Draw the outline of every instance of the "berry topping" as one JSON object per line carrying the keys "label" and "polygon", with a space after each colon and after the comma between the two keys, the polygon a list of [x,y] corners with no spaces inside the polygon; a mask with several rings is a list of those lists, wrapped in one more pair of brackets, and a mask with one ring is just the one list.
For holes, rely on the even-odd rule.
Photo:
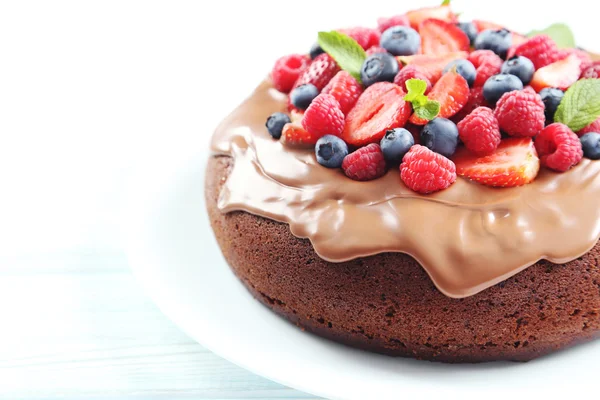
{"label": "berry topping", "polygon": [[444,68],[443,73],[445,73],[452,70],[456,72],[466,79],[469,86],[472,87],[475,81],[476,75],[476,69],[470,61],[462,59],[458,59],[451,62]]}
{"label": "berry topping", "polygon": [[545,115],[547,124],[554,122],[554,116],[557,109],[561,101],[564,96],[564,92],[562,90],[555,88],[546,88],[541,90],[539,94],[544,104],[545,108]]}
{"label": "berry topping", "polygon": [[337,100],[331,94],[320,94],[312,102],[305,112],[302,121],[302,126],[310,133],[319,137],[329,134],[340,136],[344,128],[344,115]]}
{"label": "berry topping", "polygon": [[406,87],[406,81],[410,79],[418,79],[422,80],[426,83],[427,87],[424,94],[428,94],[432,87],[432,85],[427,76],[420,71],[419,67],[413,65],[409,65],[401,69],[398,73],[394,79],[394,83],[402,88],[403,90],[408,91]]}
{"label": "berry topping", "polygon": [[364,50],[366,50],[373,46],[378,46],[380,39],[380,32],[375,29],[363,27],[356,27],[348,29],[342,29],[338,32],[345,34],[350,37],[354,39]]}
{"label": "berry topping", "polygon": [[453,122],[445,118],[440,118],[438,117],[428,122],[423,128],[420,135],[420,144],[435,152],[447,157],[452,156],[456,150],[459,135],[457,127]]}
{"label": "berry topping", "polygon": [[404,64],[417,67],[429,80],[434,85],[440,78],[442,76],[442,72],[445,66],[450,62],[457,59],[466,59],[469,53],[460,51],[462,52],[449,53],[441,56],[420,55],[410,56],[401,56],[397,59]]}
{"label": "berry topping", "polygon": [[[470,42],[468,36],[458,27],[455,24],[435,19],[427,19],[420,23],[419,31],[422,43],[421,49],[423,54],[436,55],[442,55],[451,52],[468,51],[470,47]],[[396,54],[399,55],[406,55],[404,54]]]}
{"label": "berry topping", "polygon": [[578,80],[581,72],[580,69],[581,61],[575,54],[571,54],[566,58],[560,61],[555,62],[539,69],[535,72],[531,81],[531,86],[538,92],[547,87],[554,87],[565,90]]}
{"label": "berry topping", "polygon": [[281,137],[283,129],[286,124],[291,122],[290,117],[286,114],[280,112],[276,112],[269,116],[266,123],[266,126],[269,133],[274,139],[278,139]]}
{"label": "berry topping", "polygon": [[418,32],[411,28],[406,26],[393,26],[382,33],[379,45],[393,55],[398,56],[404,56],[416,54],[419,52],[421,45],[421,38]]}
{"label": "berry topping", "polygon": [[598,65],[593,65],[585,69],[581,77],[583,79],[596,79],[600,78],[600,64],[596,64]]}
{"label": "berry topping", "polygon": [[271,77],[274,86],[279,92],[287,93],[291,90],[299,77],[307,68],[310,60],[304,55],[296,54],[286,56],[282,57],[277,60],[271,72]]}
{"label": "berry topping", "polygon": [[415,143],[413,136],[409,131],[403,128],[395,128],[386,132],[380,143],[380,146],[386,161],[391,164],[400,163],[405,155]]}
{"label": "berry topping", "polygon": [[593,122],[589,125],[578,131],[577,134],[580,136],[586,133],[593,132],[600,132],[600,117]]}
{"label": "berry topping", "polygon": [[348,154],[348,146],[343,140],[336,136],[332,135],[325,135],[318,140],[315,146],[315,154],[318,163],[328,168],[340,168],[344,159]]}
{"label": "berry topping", "polygon": [[570,130],[566,125],[558,123],[553,123],[542,130],[537,136],[535,142],[535,147],[540,157],[541,165],[556,171],[563,172],[569,169],[580,162],[583,156],[582,145],[577,135]]}
{"label": "berry topping", "polygon": [[457,125],[460,139],[468,150],[479,156],[483,156],[492,153],[498,146],[501,140],[501,135],[498,122],[493,114],[492,109],[485,107],[479,107],[467,116]]}
{"label": "berry topping", "polygon": [[[434,100],[440,102],[440,110],[438,116],[444,118],[449,118],[456,114],[467,103],[470,93],[468,83],[462,76],[455,72],[451,71],[443,75],[441,79],[437,82],[427,96],[430,100]],[[425,125],[428,121],[418,117],[415,113],[410,117],[410,122],[417,125]]]}
{"label": "berry topping", "polygon": [[488,79],[492,76],[500,73],[503,62],[502,59],[493,52],[489,50],[476,50],[469,55],[468,60],[476,67],[476,78],[473,86],[483,86]]}
{"label": "berry topping", "polygon": [[300,75],[293,87],[297,87],[303,84],[312,83],[320,92],[327,84],[337,73],[340,69],[336,62],[328,54],[324,53],[316,57],[310,65]]}
{"label": "berry topping", "polygon": [[299,122],[292,122],[285,125],[283,129],[281,137],[281,141],[284,145],[292,147],[310,147],[314,146],[319,138],[319,136],[310,133],[305,130]]}
{"label": "berry topping", "polygon": [[353,107],[363,91],[362,87],[355,78],[350,75],[347,71],[339,71],[336,75],[327,85],[322,92],[324,94],[330,94],[339,102],[342,112],[346,115]]}
{"label": "berry topping", "polygon": [[392,82],[397,73],[399,68],[397,60],[390,53],[378,53],[368,56],[362,66],[360,73],[361,79],[363,84],[368,87],[377,82]]}
{"label": "berry topping", "polygon": [[384,135],[387,130],[404,126],[410,116],[411,110],[411,105],[404,100],[404,93],[401,88],[392,83],[385,82],[381,82],[368,87],[365,91],[359,98],[356,104],[348,114],[342,137],[348,144],[355,146],[361,146],[370,143],[378,143]]}
{"label": "berry topping", "polygon": [[495,104],[505,93],[517,90],[523,90],[523,84],[519,78],[513,75],[507,74],[499,74],[491,77],[486,81],[483,87],[483,97],[491,104]]}
{"label": "berry topping", "polygon": [[546,66],[558,60],[560,56],[559,54],[559,50],[555,42],[548,36],[544,34],[537,35],[518,45],[514,49],[513,53],[516,55],[524,56],[532,61],[536,70]]}
{"label": "berry topping", "polygon": [[414,29],[418,29],[422,21],[432,18],[449,22],[456,22],[456,15],[452,11],[449,5],[443,5],[438,7],[428,7],[410,11],[406,14],[410,22],[411,27]]}
{"label": "berry topping", "polygon": [[511,136],[524,137],[532,137],[539,133],[544,127],[545,118],[544,109],[544,104],[539,95],[529,90],[515,91],[504,94],[497,103],[494,113],[499,123],[500,129]]}
{"label": "berry topping", "polygon": [[488,29],[481,32],[477,37],[474,44],[474,48],[477,50],[491,50],[501,58],[505,59],[508,51],[512,44],[512,36],[511,32],[505,29]]}
{"label": "berry topping", "polygon": [[473,45],[479,31],[473,22],[460,22],[456,24],[467,36],[469,39],[471,45]]}
{"label": "berry topping", "polygon": [[408,18],[405,14],[401,14],[403,15],[398,15],[387,18],[383,17],[377,19],[379,33],[383,33],[388,29],[392,27],[399,26],[410,26],[410,22]]}
{"label": "berry topping", "polygon": [[316,57],[324,53],[324,51],[320,46],[318,43],[314,43],[309,52],[309,54],[310,58],[314,60]]}
{"label": "berry topping", "polygon": [[298,86],[291,91],[290,96],[290,101],[292,105],[299,109],[304,110],[308,107],[311,103],[319,94],[319,90],[312,84],[309,83]]}
{"label": "berry topping", "polygon": [[361,181],[366,181],[378,178],[384,175],[386,170],[386,165],[384,157],[379,145],[375,143],[372,143],[368,145],[360,148],[352,153],[348,154],[343,160],[342,167],[346,176],[354,180]]}
{"label": "berry topping", "polygon": [[473,20],[473,24],[476,28],[478,33],[487,30],[500,30],[506,28],[503,26],[492,22],[481,20]]}
{"label": "berry topping", "polygon": [[387,50],[379,46],[373,46],[366,51],[366,55],[368,56],[379,53],[388,53]]}
{"label": "berry topping", "polygon": [[533,142],[530,138],[510,138],[501,141],[497,149],[485,156],[477,156],[465,148],[459,149],[453,158],[459,176],[463,176],[483,185],[495,187],[514,187],[527,184],[534,180],[538,173],[540,164]]}
{"label": "berry topping", "polygon": [[596,132],[589,132],[580,137],[580,141],[581,143],[584,156],[589,159],[596,160],[600,159],[600,133]]}
{"label": "berry topping", "polygon": [[506,74],[510,74],[518,77],[524,85],[528,85],[531,80],[535,71],[535,68],[532,62],[528,58],[521,56],[515,56],[504,62],[501,68],[501,73]]}
{"label": "berry topping", "polygon": [[408,188],[418,193],[425,194],[436,192],[447,188],[455,182],[456,178],[456,169],[454,163],[447,158],[437,153],[433,152],[426,147],[419,145],[414,145],[404,157],[400,169],[400,175],[403,182]]}
{"label": "berry topping", "polygon": [[452,119],[456,124],[463,119],[472,112],[472,111],[481,106],[489,106],[489,105],[483,96],[483,87],[479,86],[470,89],[469,99],[465,105]]}

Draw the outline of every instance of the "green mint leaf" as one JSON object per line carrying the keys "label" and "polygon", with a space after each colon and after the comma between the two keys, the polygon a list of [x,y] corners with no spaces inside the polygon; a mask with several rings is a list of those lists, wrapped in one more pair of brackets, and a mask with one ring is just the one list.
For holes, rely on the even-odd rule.
{"label": "green mint leaf", "polygon": [[579,131],[597,119],[600,115],[600,79],[582,79],[573,84],[566,92],[555,114],[554,120],[566,125],[575,132]]}
{"label": "green mint leaf", "polygon": [[417,107],[421,107],[425,106],[428,102],[429,100],[424,94],[416,96],[415,100],[412,101],[413,105],[416,105]]}
{"label": "green mint leaf", "polygon": [[346,35],[336,31],[318,32],[318,42],[321,48],[335,60],[341,68],[345,70],[361,83],[360,73],[362,65],[366,58],[366,54],[362,47],[353,39]]}
{"label": "green mint leaf", "polygon": [[440,108],[440,104],[436,101],[430,101],[424,93],[428,87],[425,81],[418,79],[408,79],[405,84],[408,92],[405,96],[404,100],[411,103],[413,109],[417,116],[423,119],[431,120],[438,115]]}
{"label": "green mint leaf", "polygon": [[451,1],[452,0],[443,0],[441,4],[441,6],[443,6],[450,5]]}
{"label": "green mint leaf", "polygon": [[430,120],[434,119],[439,113],[440,109],[440,103],[436,101],[426,101],[428,102],[424,105],[415,109],[415,112],[417,116],[423,119]]}
{"label": "green mint leaf", "polygon": [[576,46],[574,36],[570,28],[566,24],[560,23],[555,23],[544,29],[540,30],[535,30],[528,33],[527,36],[530,37],[540,34],[545,34],[551,37],[555,41],[559,48],[575,48]]}
{"label": "green mint leaf", "polygon": [[427,85],[425,81],[420,79],[414,79],[414,78],[406,81],[405,85],[408,91],[407,96],[412,95],[416,96],[424,94],[427,88]]}

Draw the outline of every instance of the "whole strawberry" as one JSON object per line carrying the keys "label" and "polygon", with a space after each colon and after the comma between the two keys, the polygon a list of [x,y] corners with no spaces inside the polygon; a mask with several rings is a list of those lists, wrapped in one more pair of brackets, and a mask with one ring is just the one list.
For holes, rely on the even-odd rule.
{"label": "whole strawberry", "polygon": [[354,180],[361,181],[366,181],[378,178],[384,175],[386,170],[386,165],[384,157],[379,144],[372,143],[347,155],[342,162],[342,168],[346,176]]}
{"label": "whole strawberry", "polygon": [[340,71],[335,76],[324,88],[321,93],[324,94],[330,94],[337,100],[344,115],[346,115],[353,107],[363,91],[362,85],[346,71]]}
{"label": "whole strawberry", "polygon": [[454,183],[457,177],[454,163],[446,157],[432,151],[424,146],[418,145],[414,145],[404,157],[400,169],[400,173],[401,179],[406,186],[417,193],[426,194],[431,193],[445,189]]}
{"label": "whole strawberry", "polygon": [[492,110],[486,107],[479,107],[467,116],[457,125],[460,137],[466,148],[477,155],[483,156],[492,153],[498,146],[501,140],[501,135],[498,122],[495,117]]}
{"label": "whole strawberry", "polygon": [[542,130],[536,138],[535,145],[537,151],[540,158],[541,165],[556,171],[563,172],[578,164],[581,160],[583,156],[582,146],[578,136],[569,129],[566,125],[559,123],[553,123]]}
{"label": "whole strawberry", "polygon": [[506,93],[498,100],[494,114],[499,123],[500,129],[511,136],[520,137],[532,137],[538,134],[544,128],[545,122],[545,107],[541,97],[532,90],[523,90],[519,91],[513,91]]}
{"label": "whole strawberry", "polygon": [[308,67],[302,72],[293,86],[294,88],[304,84],[313,84],[320,92],[337,73],[340,69],[336,62],[328,54],[324,53],[316,57]]}
{"label": "whole strawberry", "polygon": [[338,101],[331,94],[319,94],[312,102],[305,112],[302,121],[302,125],[307,132],[318,137],[321,137],[328,134],[340,136],[344,128],[345,118]]}

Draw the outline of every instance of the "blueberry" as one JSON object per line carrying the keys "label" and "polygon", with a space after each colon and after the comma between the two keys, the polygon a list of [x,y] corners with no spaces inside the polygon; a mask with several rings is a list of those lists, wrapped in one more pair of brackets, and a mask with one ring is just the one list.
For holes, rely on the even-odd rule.
{"label": "blueberry", "polygon": [[380,46],[384,48],[393,55],[398,56],[404,56],[417,54],[419,52],[421,44],[421,39],[416,30],[406,26],[393,26],[382,33],[380,40]]}
{"label": "blueberry", "polygon": [[315,153],[318,163],[328,168],[340,168],[344,158],[348,153],[348,146],[343,140],[336,136],[332,135],[325,135],[318,140],[315,147]]}
{"label": "blueberry", "polygon": [[398,63],[394,56],[388,53],[376,53],[369,56],[363,63],[360,74],[362,82],[367,87],[375,83],[384,81],[393,82],[394,79],[399,69]]}
{"label": "blueberry", "polygon": [[470,44],[473,45],[476,38],[478,34],[478,30],[475,25],[471,22],[459,22],[461,23],[457,23],[457,26],[466,34],[470,41]]}
{"label": "blueberry", "polygon": [[504,62],[501,68],[501,73],[506,74],[511,74],[516,76],[522,81],[523,85],[527,85],[531,80],[535,71],[535,67],[531,60],[523,56],[515,56]]}
{"label": "blueberry", "polygon": [[456,125],[451,121],[445,118],[437,117],[427,123],[421,132],[420,139],[421,144],[433,151],[448,157],[452,156],[456,149],[458,142],[458,130]]}
{"label": "blueberry", "polygon": [[317,41],[317,43],[314,43],[309,52],[310,58],[313,59],[320,55],[324,53],[324,51],[320,46]]}
{"label": "blueberry", "polygon": [[305,110],[310,105],[314,98],[318,96],[319,92],[317,88],[312,84],[304,84],[299,86],[292,90],[290,94],[290,99],[292,104],[296,107],[300,109]]}
{"label": "blueberry", "polygon": [[523,84],[519,78],[510,74],[499,74],[491,77],[484,83],[483,90],[483,97],[491,104],[495,104],[503,94],[511,91],[523,89]]}
{"label": "blueberry", "polygon": [[557,109],[565,93],[561,90],[556,88],[545,88],[539,92],[539,94],[545,106],[545,110],[546,122],[548,124],[554,122],[554,116]]}
{"label": "blueberry", "polygon": [[405,155],[414,144],[414,139],[411,133],[407,130],[403,128],[395,128],[386,132],[380,143],[380,146],[385,159],[388,163],[400,163]]}
{"label": "blueberry", "polygon": [[508,51],[512,44],[512,36],[511,32],[505,29],[496,30],[490,29],[489,30],[485,30],[480,33],[475,40],[474,47],[478,50],[485,49],[490,50],[497,54],[500,58],[505,59]]}
{"label": "blueberry", "polygon": [[269,133],[274,139],[278,139],[281,137],[283,128],[285,124],[290,123],[291,121],[289,116],[285,114],[280,112],[276,112],[269,116],[266,123],[266,126]]}
{"label": "blueberry", "polygon": [[470,87],[472,87],[474,83],[476,76],[476,70],[474,66],[470,61],[463,59],[459,59],[451,62],[444,68],[443,72],[445,73],[455,68],[456,72],[462,76],[467,82]]}
{"label": "blueberry", "polygon": [[584,155],[587,158],[594,160],[600,159],[600,133],[591,132],[583,135],[580,138]]}

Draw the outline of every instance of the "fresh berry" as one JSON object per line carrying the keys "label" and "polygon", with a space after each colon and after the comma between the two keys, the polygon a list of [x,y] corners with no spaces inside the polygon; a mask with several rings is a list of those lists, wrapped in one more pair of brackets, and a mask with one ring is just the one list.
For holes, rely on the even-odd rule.
{"label": "fresh berry", "polygon": [[[430,92],[427,97],[431,100],[437,100],[440,104],[440,111],[437,117],[448,118],[453,116],[462,109],[467,102],[470,94],[468,83],[462,76],[455,72],[451,71],[443,75]],[[421,119],[415,113],[410,117],[410,122],[417,125],[423,125],[427,123],[427,120]]]}
{"label": "fresh berry", "polygon": [[593,132],[600,132],[600,117],[597,119],[589,125],[585,127],[581,130],[576,133],[580,136],[581,136],[586,133]]}
{"label": "fresh berry", "polygon": [[352,108],[362,93],[363,91],[362,85],[346,71],[339,71],[336,75],[325,87],[321,93],[332,95],[339,103],[342,111],[345,116]]}
{"label": "fresh berry", "polygon": [[591,57],[589,53],[580,49],[561,49],[562,54],[560,59],[563,59],[567,57],[572,54],[576,56],[580,61],[580,69],[582,74],[590,67],[594,66],[594,62]]}
{"label": "fresh berry", "polygon": [[523,90],[523,84],[519,78],[513,75],[507,74],[499,74],[491,77],[487,80],[483,87],[483,94],[485,99],[491,104],[495,104],[503,94],[516,90]]}
{"label": "fresh berry", "polygon": [[421,36],[413,29],[406,26],[393,26],[382,33],[381,36],[379,45],[387,50],[391,54],[397,56],[404,56],[416,54],[419,52],[421,45]]}
{"label": "fresh berry", "polygon": [[317,96],[306,110],[302,122],[302,126],[310,133],[319,137],[329,134],[340,136],[344,128],[344,115],[337,100],[331,94],[321,94]]}
{"label": "fresh berry", "polygon": [[417,66],[412,65],[408,65],[400,70],[394,79],[394,83],[400,87],[407,92],[408,91],[405,84],[407,80],[412,79],[419,79],[425,81],[427,85],[425,92],[425,94],[428,94],[432,88],[432,85],[426,75],[421,72]]}
{"label": "fresh berry", "polygon": [[436,192],[447,188],[455,182],[457,177],[455,165],[451,160],[420,145],[414,145],[404,157],[400,169],[400,175],[403,182],[408,188],[418,193],[425,194]]}
{"label": "fresh berry", "polygon": [[449,5],[443,5],[438,7],[428,7],[410,11],[406,14],[410,22],[411,27],[414,29],[418,29],[422,21],[432,18],[449,22],[456,22],[456,15],[452,11]]}
{"label": "fresh berry", "polygon": [[337,73],[340,69],[336,62],[328,54],[324,53],[316,57],[310,65],[300,75],[297,81],[295,82],[294,87],[309,83],[313,84],[320,92],[326,85]]}
{"label": "fresh berry", "polygon": [[476,28],[478,33],[487,30],[498,30],[505,29],[505,27],[501,25],[492,22],[481,20],[473,20],[473,24]]}
{"label": "fresh berry", "polygon": [[553,123],[545,128],[536,136],[535,143],[535,147],[540,158],[541,165],[556,171],[562,172],[566,171],[580,162],[583,156],[582,145],[578,136],[569,129],[566,125],[559,123]]}
{"label": "fresh berry", "polygon": [[491,50],[501,58],[505,59],[508,51],[512,44],[512,36],[511,32],[505,29],[489,29],[481,32],[477,37],[474,44],[474,48],[477,50]]}
{"label": "fresh berry", "polygon": [[381,141],[380,146],[386,161],[391,164],[400,163],[405,155],[415,143],[413,136],[409,131],[403,128],[396,128],[387,131]]}
{"label": "fresh berry", "polygon": [[557,109],[565,93],[561,90],[556,88],[546,88],[541,90],[539,94],[544,104],[545,108],[545,116],[547,125],[554,122],[554,116]]}
{"label": "fresh berry", "polygon": [[460,22],[456,24],[467,36],[469,39],[471,45],[473,45],[479,31],[473,22]]}
{"label": "fresh berry", "polygon": [[545,118],[544,109],[544,104],[539,95],[529,90],[506,92],[498,101],[494,113],[499,123],[500,129],[511,136],[522,137],[532,137],[538,134],[544,127]]}
{"label": "fresh berry", "polygon": [[421,49],[423,54],[434,55],[443,55],[451,52],[468,51],[470,47],[470,42],[468,36],[458,27],[453,23],[435,19],[428,19],[421,22],[419,29],[419,33],[421,37],[422,44]]}
{"label": "fresh berry", "polygon": [[299,109],[304,110],[308,108],[311,103],[319,94],[319,90],[312,84],[309,83],[298,86],[291,91],[290,96],[290,101],[293,106]]}
{"label": "fresh berry", "polygon": [[328,168],[341,168],[343,160],[348,154],[348,146],[343,140],[336,136],[332,135],[325,135],[318,140],[315,146],[315,154],[318,163]]}
{"label": "fresh berry", "polygon": [[494,187],[513,187],[525,185],[534,180],[539,171],[540,163],[533,142],[530,138],[509,138],[501,141],[497,149],[485,156],[477,156],[465,148],[459,149],[453,158],[456,165],[457,174],[481,184]]}
{"label": "fresh berry", "polygon": [[583,153],[585,157],[592,160],[596,160],[600,159],[600,133],[596,132],[589,132],[580,137],[580,141],[582,146]]}
{"label": "fresh berry", "polygon": [[366,55],[368,56],[379,53],[388,53],[387,50],[379,46],[373,46],[366,51]]}
{"label": "fresh berry", "polygon": [[600,64],[596,64],[598,65],[593,65],[587,68],[583,73],[581,77],[583,79],[598,79],[600,76]]}
{"label": "fresh berry", "polygon": [[521,56],[514,56],[503,63],[501,69],[501,73],[506,74],[510,74],[518,77],[524,85],[528,85],[531,80],[535,71],[535,68],[532,62],[528,58]]}
{"label": "fresh berry", "polygon": [[485,107],[479,107],[467,116],[457,125],[460,139],[464,144],[466,148],[475,154],[482,156],[492,153],[498,146],[501,140],[501,135],[498,122],[493,114],[492,109]]}
{"label": "fresh berry", "polygon": [[343,160],[342,165],[343,172],[350,178],[359,181],[366,181],[378,178],[384,175],[386,170],[386,165],[384,157],[379,145],[375,143],[372,143],[364,147],[360,148],[352,153],[348,154]]}
{"label": "fresh berry", "polygon": [[269,116],[266,123],[266,126],[269,133],[274,139],[278,139],[281,137],[283,129],[286,124],[291,122],[290,117],[286,114],[280,112],[276,112]]}
{"label": "fresh berry", "polygon": [[363,27],[353,27],[355,28],[343,29],[338,31],[352,38],[365,50],[371,47],[379,44],[380,38],[380,32],[375,29]]}
{"label": "fresh berry", "polygon": [[533,37],[515,47],[513,53],[516,55],[524,56],[532,61],[536,70],[544,67],[558,60],[559,54],[559,50],[555,42],[547,35],[541,34]]}
{"label": "fresh berry", "polygon": [[279,92],[287,93],[292,89],[299,76],[307,69],[310,60],[304,55],[298,54],[294,54],[282,57],[277,60],[271,72],[271,77],[274,86]]}
{"label": "fresh berry", "polygon": [[534,90],[538,92],[547,87],[555,87],[565,91],[574,83],[578,80],[581,72],[580,69],[581,60],[576,55],[572,54],[560,61],[555,62],[539,69],[535,72],[530,83]]}
{"label": "fresh berry", "polygon": [[378,82],[392,82],[399,70],[399,66],[395,57],[388,53],[377,53],[367,57],[362,66],[360,74],[362,82],[366,87],[370,86]]}
{"label": "fresh berry", "polygon": [[476,67],[476,78],[473,86],[483,86],[488,79],[492,76],[500,73],[503,62],[500,57],[490,50],[476,50],[469,55],[468,60]]}
{"label": "fresh berry", "polygon": [[449,119],[437,117],[427,123],[422,129],[420,137],[420,144],[437,153],[441,154],[446,157],[452,156],[456,150],[459,135],[457,126],[451,121]]}
{"label": "fresh berry", "polygon": [[316,143],[319,138],[319,136],[310,133],[305,130],[299,122],[292,122],[285,125],[282,132],[281,141],[284,145],[292,147],[299,147],[306,148],[313,147]]}
{"label": "fresh berry", "polygon": [[387,18],[383,17],[377,19],[379,33],[383,33],[388,29],[392,27],[399,26],[410,26],[410,22],[408,18],[405,14],[401,14],[403,15],[398,15]]}
{"label": "fresh berry", "polygon": [[309,52],[309,54],[310,58],[314,60],[319,55],[324,53],[324,51],[320,46],[318,42],[314,43]]}
{"label": "fresh berry", "polygon": [[458,59],[451,62],[444,68],[443,73],[453,70],[462,76],[466,79],[469,86],[472,87],[475,81],[476,75],[476,69],[470,61],[462,59]]}
{"label": "fresh berry", "polygon": [[470,89],[469,99],[465,105],[456,115],[451,118],[456,124],[462,120],[474,110],[479,107],[484,106],[489,106],[489,105],[483,96],[483,87],[479,86]]}
{"label": "fresh berry", "polygon": [[385,82],[381,82],[368,87],[359,98],[356,104],[348,114],[342,137],[348,144],[355,146],[362,146],[369,143],[378,143],[384,135],[387,130],[404,126],[410,116],[411,110],[410,104],[404,101],[405,94],[402,89],[393,83]]}
{"label": "fresh berry", "polygon": [[417,67],[429,80],[433,85],[439,80],[442,75],[442,72],[445,66],[450,62],[457,59],[466,59],[469,53],[461,51],[461,52],[450,53],[440,56],[420,55],[422,54],[411,56],[402,56],[398,57],[398,60],[405,65],[411,65]]}

